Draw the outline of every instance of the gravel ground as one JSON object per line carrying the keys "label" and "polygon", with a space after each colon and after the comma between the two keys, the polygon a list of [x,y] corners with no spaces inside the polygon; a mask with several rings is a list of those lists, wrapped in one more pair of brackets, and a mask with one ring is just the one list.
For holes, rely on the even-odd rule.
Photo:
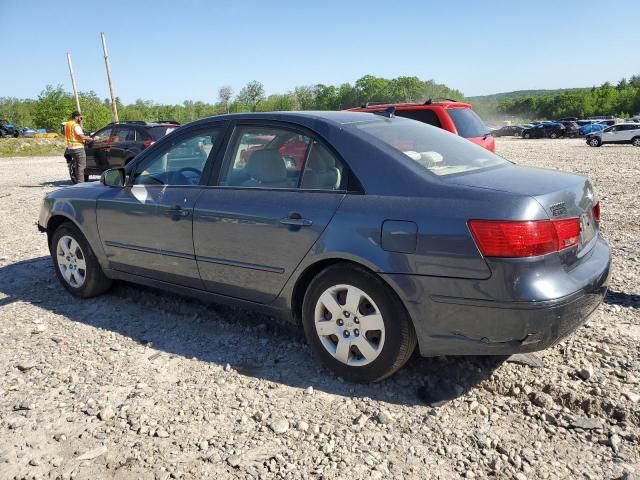
{"label": "gravel ground", "polygon": [[540,354],[513,358],[413,358],[397,376],[372,386],[346,384],[314,362],[300,332],[261,315],[191,300],[128,284],[118,284],[110,294],[84,302],[69,296],[56,281],[43,237],[34,227],[42,194],[67,183],[63,157],[0,158],[0,420],[0,478],[131,478],[154,479],[179,478],[532,478],[637,478],[640,474],[640,241],[640,149],[627,146],[587,147],[583,141],[498,139],[498,152],[516,163],[561,169],[589,175],[602,199],[603,230],[614,251],[614,268],[610,295],[585,325],[564,342]]}

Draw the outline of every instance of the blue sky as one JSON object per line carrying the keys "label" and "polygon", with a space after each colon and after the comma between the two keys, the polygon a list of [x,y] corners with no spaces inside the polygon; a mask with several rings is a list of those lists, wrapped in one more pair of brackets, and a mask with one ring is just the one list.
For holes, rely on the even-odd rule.
{"label": "blue sky", "polygon": [[71,90],[65,55],[71,51],[80,91],[94,90],[101,98],[109,96],[99,34],[106,31],[116,94],[126,103],[142,98],[164,103],[180,103],[186,99],[215,102],[219,86],[230,84],[236,92],[250,80],[261,80],[268,94],[288,91],[299,85],[351,83],[366,74],[388,77],[411,75],[444,83],[470,96],[522,89],[590,86],[640,73],[640,57],[637,34],[640,5],[637,1],[609,2],[587,0],[483,1],[307,1],[283,1],[111,0],[104,2],[0,0],[0,96],[36,97],[46,84],[60,84]]}

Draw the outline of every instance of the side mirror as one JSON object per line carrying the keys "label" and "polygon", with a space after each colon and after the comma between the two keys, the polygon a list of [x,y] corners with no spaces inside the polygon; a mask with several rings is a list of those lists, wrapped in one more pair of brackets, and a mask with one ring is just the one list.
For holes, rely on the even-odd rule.
{"label": "side mirror", "polygon": [[125,181],[125,172],[124,168],[113,168],[103,172],[100,179],[101,183],[106,186],[113,187],[124,187]]}

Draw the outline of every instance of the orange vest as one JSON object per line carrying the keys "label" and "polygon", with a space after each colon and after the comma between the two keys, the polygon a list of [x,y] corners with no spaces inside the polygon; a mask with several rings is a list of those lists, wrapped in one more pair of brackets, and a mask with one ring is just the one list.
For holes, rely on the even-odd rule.
{"label": "orange vest", "polygon": [[81,137],[75,133],[75,129],[76,123],[73,119],[65,123],[65,143],[67,147],[81,147],[84,145]]}

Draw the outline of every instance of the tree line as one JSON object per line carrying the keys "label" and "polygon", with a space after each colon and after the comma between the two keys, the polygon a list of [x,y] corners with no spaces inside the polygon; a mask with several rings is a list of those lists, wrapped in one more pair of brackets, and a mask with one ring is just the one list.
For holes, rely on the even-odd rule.
{"label": "tree line", "polygon": [[[402,76],[390,79],[365,74],[353,84],[345,83],[337,86],[320,84],[296,87],[292,91],[267,95],[263,85],[258,81],[251,81],[236,93],[229,85],[219,88],[216,103],[186,100],[181,104],[170,105],[160,104],[150,100],[141,100],[126,105],[115,99],[120,120],[173,120],[184,123],[204,117],[219,114],[252,111],[325,110],[339,110],[355,107],[367,102],[405,102],[424,101],[430,98],[444,98],[463,99],[463,94],[457,90],[431,80],[422,80],[417,77]],[[36,100],[0,97],[0,119],[7,120],[20,127],[59,129],[60,125],[76,107],[72,94],[65,91],[61,85],[55,86],[47,85]],[[86,130],[91,131],[97,130],[111,121],[111,103],[109,99],[101,99],[93,92],[80,92],[80,101]]]}
{"label": "tree line", "polygon": [[640,113],[640,75],[636,75],[628,79],[623,79],[615,85],[607,82],[600,86],[587,89],[565,91],[553,95],[535,96],[525,96],[500,102],[497,107],[497,113],[505,115],[514,115],[522,118],[535,119],[555,119],[567,117],[574,117],[583,118],[598,115],[613,115],[620,118],[626,118]]}

